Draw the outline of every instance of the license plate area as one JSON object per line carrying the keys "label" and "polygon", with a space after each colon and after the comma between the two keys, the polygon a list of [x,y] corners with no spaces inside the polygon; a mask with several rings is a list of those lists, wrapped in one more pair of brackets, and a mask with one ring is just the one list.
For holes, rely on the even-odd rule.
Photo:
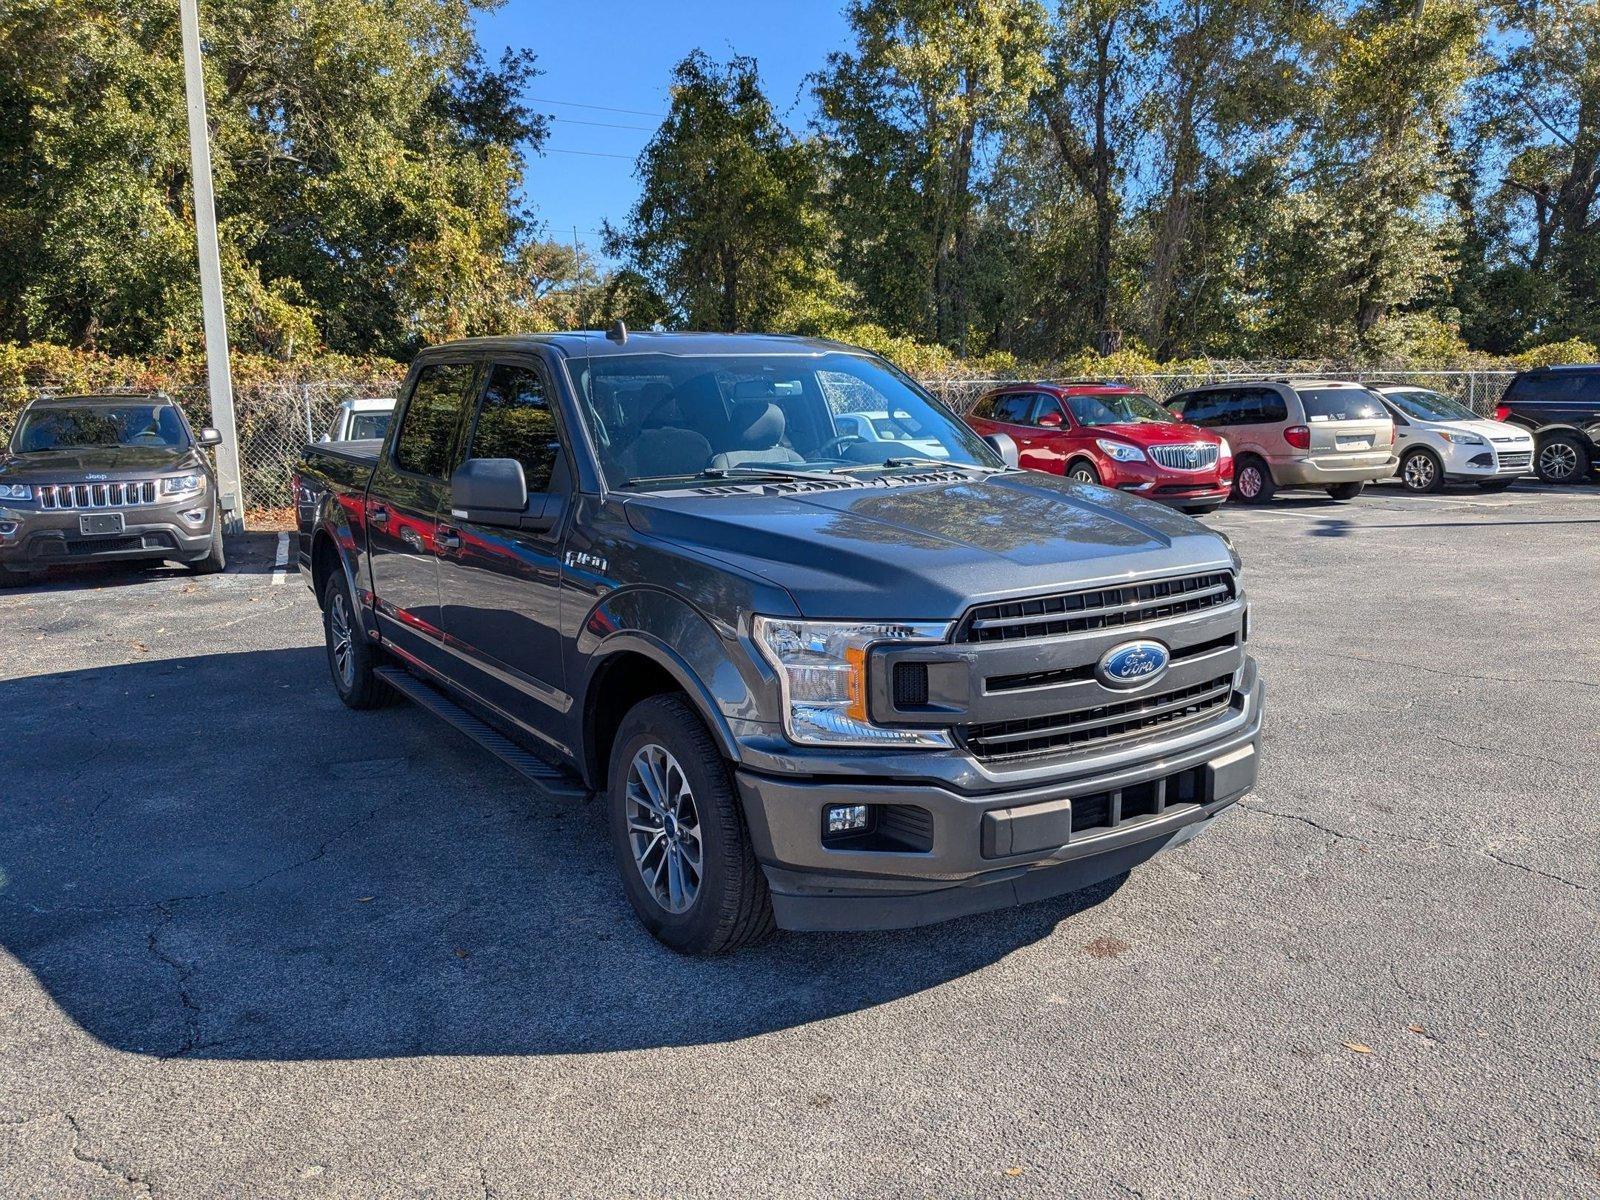
{"label": "license plate area", "polygon": [[1373,444],[1372,439],[1367,437],[1337,437],[1337,447],[1340,452],[1370,450]]}
{"label": "license plate area", "polygon": [[79,517],[80,533],[84,535],[96,535],[119,534],[123,532],[125,527],[124,513],[106,513],[84,514]]}

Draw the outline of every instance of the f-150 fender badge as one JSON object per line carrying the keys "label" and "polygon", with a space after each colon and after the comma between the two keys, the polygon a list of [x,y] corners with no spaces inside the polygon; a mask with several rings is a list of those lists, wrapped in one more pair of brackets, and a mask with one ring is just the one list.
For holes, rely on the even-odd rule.
{"label": "f-150 fender badge", "polygon": [[592,570],[602,573],[607,573],[609,568],[608,559],[585,551],[577,551],[569,549],[565,552],[564,565],[570,568],[580,568]]}
{"label": "f-150 fender badge", "polygon": [[1095,670],[1096,677],[1107,688],[1126,689],[1141,687],[1154,682],[1166,673],[1170,660],[1170,652],[1164,644],[1149,639],[1118,644],[1110,649],[1100,658]]}

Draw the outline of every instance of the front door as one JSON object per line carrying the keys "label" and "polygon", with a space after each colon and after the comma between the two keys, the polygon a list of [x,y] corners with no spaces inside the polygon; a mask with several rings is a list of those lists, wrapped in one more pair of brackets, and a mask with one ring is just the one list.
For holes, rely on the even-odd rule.
{"label": "front door", "polygon": [[448,675],[449,659],[444,649],[437,554],[439,515],[448,505],[447,473],[455,455],[469,395],[477,377],[478,365],[467,362],[429,363],[418,370],[409,395],[402,400],[397,434],[377,464],[367,500],[365,515],[376,611],[382,636],[394,649]]}
{"label": "front door", "polygon": [[469,458],[514,459],[522,464],[530,499],[528,512],[558,515],[549,529],[539,531],[477,524],[452,516],[447,507],[441,517],[440,584],[448,646],[466,669],[463,685],[537,734],[559,741],[570,705],[563,675],[560,632],[561,572],[560,550],[572,479],[544,367],[535,361],[492,363],[460,461]]}

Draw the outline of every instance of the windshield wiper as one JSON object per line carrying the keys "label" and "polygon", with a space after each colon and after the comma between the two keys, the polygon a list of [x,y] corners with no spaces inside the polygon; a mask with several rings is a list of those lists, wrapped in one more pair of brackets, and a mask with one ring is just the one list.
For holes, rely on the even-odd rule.
{"label": "windshield wiper", "polygon": [[752,464],[722,468],[718,467],[706,468],[701,471],[629,478],[620,486],[629,487],[639,484],[684,481],[738,479],[742,481],[752,481],[760,479],[810,479],[825,480],[831,476],[828,472],[776,466],[760,466]]}
{"label": "windshield wiper", "polygon": [[992,472],[1000,469],[972,463],[961,463],[930,458],[910,457],[892,457],[877,463],[855,464],[830,469],[832,474],[845,474],[875,470],[913,468],[932,471],[954,469],[985,472]]}

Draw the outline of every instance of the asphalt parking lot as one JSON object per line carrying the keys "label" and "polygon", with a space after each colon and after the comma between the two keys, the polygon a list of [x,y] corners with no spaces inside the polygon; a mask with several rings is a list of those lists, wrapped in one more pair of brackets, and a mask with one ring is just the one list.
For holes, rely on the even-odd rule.
{"label": "asphalt parking lot", "polygon": [[453,731],[407,706],[358,715],[340,707],[326,679],[318,614],[296,574],[274,581],[274,535],[241,539],[227,575],[92,570],[0,594],[0,1196],[1042,1196],[1570,1195],[1600,1192],[1600,638],[1600,488],[1511,490],[1410,498],[1387,486],[1343,506],[1299,495],[1206,518],[1236,538],[1254,602],[1253,643],[1269,685],[1266,756],[1258,791],[1205,837],[1089,894],[905,933],[785,936],[739,956],[691,962],[658,947],[635,922],[614,877],[598,805],[551,804]]}

